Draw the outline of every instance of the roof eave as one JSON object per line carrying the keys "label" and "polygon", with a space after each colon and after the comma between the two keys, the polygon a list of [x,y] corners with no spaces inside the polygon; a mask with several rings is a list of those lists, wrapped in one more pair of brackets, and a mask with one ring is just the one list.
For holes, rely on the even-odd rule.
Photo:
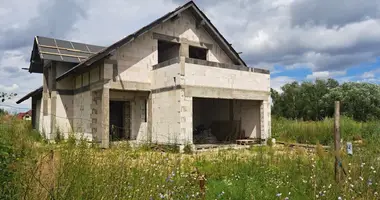
{"label": "roof eave", "polygon": [[17,101],[16,103],[19,104],[28,99],[31,97],[32,97],[39,94],[40,92],[42,95],[42,86],[37,89],[29,93]]}

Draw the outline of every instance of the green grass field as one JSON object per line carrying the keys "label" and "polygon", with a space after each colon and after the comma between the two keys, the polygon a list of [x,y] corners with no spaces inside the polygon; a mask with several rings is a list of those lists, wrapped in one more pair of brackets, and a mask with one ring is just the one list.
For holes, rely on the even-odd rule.
{"label": "green grass field", "polygon": [[[341,128],[344,141],[362,138],[362,143],[354,145],[354,156],[349,156],[341,152],[343,167],[348,175],[342,175],[341,183],[337,184],[334,179],[334,153],[317,148],[313,153],[301,148],[292,149],[279,146],[254,147],[246,150],[228,150],[189,155],[145,150],[148,148],[131,149],[128,144],[106,150],[88,146],[83,140],[77,145],[71,140],[54,145],[45,143],[30,127],[27,123],[14,120],[0,123],[0,199],[167,199],[309,199],[380,199],[380,170],[379,125],[375,122],[359,123],[343,117]],[[327,145],[332,143],[332,119],[319,122],[298,122],[280,119],[272,119],[272,134],[279,140],[298,142],[319,143]]]}

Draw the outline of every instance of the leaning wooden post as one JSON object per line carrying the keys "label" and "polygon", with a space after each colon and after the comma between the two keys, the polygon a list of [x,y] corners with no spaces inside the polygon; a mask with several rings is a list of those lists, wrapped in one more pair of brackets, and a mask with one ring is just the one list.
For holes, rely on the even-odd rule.
{"label": "leaning wooden post", "polygon": [[334,125],[334,136],[335,154],[335,178],[336,182],[339,182],[340,180],[340,175],[339,171],[340,163],[339,157],[340,153],[340,103],[339,101],[335,101],[335,106]]}

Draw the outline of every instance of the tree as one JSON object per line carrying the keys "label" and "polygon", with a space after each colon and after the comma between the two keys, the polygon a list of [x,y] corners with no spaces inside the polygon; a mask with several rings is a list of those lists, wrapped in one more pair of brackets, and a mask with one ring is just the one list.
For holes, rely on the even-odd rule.
{"label": "tree", "polygon": [[273,104],[272,107],[272,114],[291,119],[314,120],[320,120],[328,117],[332,117],[334,113],[334,101],[338,100],[341,101],[341,113],[356,120],[363,121],[375,119],[380,119],[380,86],[376,84],[364,83],[345,83],[341,85],[334,79],[330,79],[326,80],[317,80],[314,82],[301,82],[303,83],[294,82],[286,84],[282,87],[282,94],[272,89],[271,94]]}

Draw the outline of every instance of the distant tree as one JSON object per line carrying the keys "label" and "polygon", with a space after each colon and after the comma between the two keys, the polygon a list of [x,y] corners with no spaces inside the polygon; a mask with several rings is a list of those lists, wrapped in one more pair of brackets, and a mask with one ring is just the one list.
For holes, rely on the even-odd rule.
{"label": "distant tree", "polygon": [[345,83],[341,85],[334,79],[330,79],[326,80],[317,80],[314,82],[301,82],[303,83],[294,82],[286,84],[281,88],[282,92],[280,93],[272,89],[271,88],[272,106],[272,114],[291,119],[316,120],[320,120],[326,117],[332,117],[334,113],[334,101],[338,100],[341,101],[341,113],[357,120],[363,121],[375,119],[380,119],[380,86],[376,84],[364,83]]}

